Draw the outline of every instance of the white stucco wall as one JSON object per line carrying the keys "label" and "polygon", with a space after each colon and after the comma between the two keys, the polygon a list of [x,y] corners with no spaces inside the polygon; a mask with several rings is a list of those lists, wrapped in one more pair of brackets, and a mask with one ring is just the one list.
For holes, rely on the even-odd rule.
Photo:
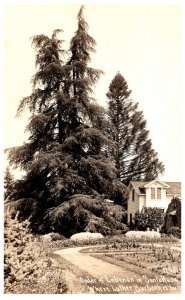
{"label": "white stucco wall", "polygon": [[[163,187],[160,183],[156,182],[154,182],[154,183],[146,188],[146,207],[156,207],[163,208],[165,210],[167,209],[169,202],[167,199],[166,194],[166,188]],[[151,199],[151,188],[155,188],[156,190],[156,196],[157,194],[157,188],[161,188],[161,199]]]}

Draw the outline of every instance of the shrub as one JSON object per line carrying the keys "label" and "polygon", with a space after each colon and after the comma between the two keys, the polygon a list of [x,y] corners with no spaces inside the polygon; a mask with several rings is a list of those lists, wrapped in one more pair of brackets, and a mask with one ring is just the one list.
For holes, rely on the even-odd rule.
{"label": "shrub", "polygon": [[98,233],[84,232],[79,233],[75,234],[70,237],[70,240],[79,241],[94,240],[98,240],[104,238],[102,234]]}
{"label": "shrub", "polygon": [[37,242],[33,235],[30,234],[28,228],[30,222],[26,221],[19,223],[16,215],[16,219],[11,219],[9,211],[5,210],[5,228],[4,261],[4,293],[23,294],[42,294],[49,293],[47,294],[64,293],[67,289],[64,280],[63,271],[59,268],[57,266],[53,267],[54,262],[49,258],[46,252],[45,252],[41,243]]}
{"label": "shrub", "polygon": [[154,208],[148,207],[143,207],[142,211],[135,214],[135,223],[136,227],[140,230],[146,230],[149,226],[149,228],[153,229],[157,227],[161,227],[164,223],[164,218],[165,214],[162,209],[155,207]]}
{"label": "shrub", "polygon": [[171,235],[180,239],[181,237],[181,229],[177,227],[176,227],[172,226],[174,227],[169,228],[167,232],[168,235]]}
{"label": "shrub", "polygon": [[164,228],[163,228],[165,232],[169,232],[167,231],[172,227],[176,227],[181,228],[181,201],[180,199],[176,197],[177,198],[173,198],[169,204],[166,212]]}
{"label": "shrub", "polygon": [[156,239],[161,238],[161,234],[159,232],[153,231],[129,231],[124,235],[128,238],[133,239]]}
{"label": "shrub", "polygon": [[44,234],[46,235],[41,235],[39,236],[39,240],[43,242],[50,242],[60,240],[62,240],[66,238],[58,233],[50,232],[52,233]]}

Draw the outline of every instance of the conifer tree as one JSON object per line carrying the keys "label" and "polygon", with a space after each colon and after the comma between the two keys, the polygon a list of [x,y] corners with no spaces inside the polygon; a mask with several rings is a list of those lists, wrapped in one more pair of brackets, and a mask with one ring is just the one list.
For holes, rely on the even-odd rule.
{"label": "conifer tree", "polygon": [[[13,197],[20,204],[24,215],[24,209],[21,203],[20,198],[24,202],[29,201],[29,206],[33,206],[33,215],[31,221],[34,230],[47,231],[51,230],[50,220],[53,228],[67,234],[58,224],[62,224],[63,208],[73,195],[86,195],[101,200],[106,197],[113,199],[118,203],[123,202],[124,198],[125,186],[116,180],[116,170],[114,166],[104,154],[104,148],[113,145],[105,134],[106,122],[103,117],[104,111],[91,97],[93,86],[98,79],[101,71],[89,67],[90,53],[94,50],[95,40],[89,36],[87,30],[88,26],[84,19],[82,6],[78,15],[78,28],[70,43],[70,56],[65,65],[61,57],[65,54],[61,47],[63,43],[56,37],[60,30],[55,30],[51,38],[44,35],[35,36],[32,40],[36,51],[36,61],[37,71],[33,78],[33,91],[31,95],[23,99],[18,109],[18,115],[27,104],[32,114],[27,129],[30,134],[28,141],[22,146],[11,149],[9,157],[11,163],[25,170],[26,174],[22,180],[17,182],[17,190],[21,191]],[[74,208],[75,196],[69,203],[74,214],[70,216],[74,221],[75,212]],[[81,210],[76,222],[83,222]],[[52,211],[55,211],[55,222],[52,222]],[[80,230],[84,230],[84,226],[79,226]]]}
{"label": "conifer tree", "polygon": [[132,180],[151,180],[155,178],[164,170],[164,166],[159,160],[157,154],[153,149],[151,140],[149,137],[149,132],[146,128],[146,122],[143,115],[143,112],[138,110],[138,103],[136,103],[130,98],[131,90],[128,89],[127,83],[123,76],[118,72],[113,79],[109,87],[109,90],[107,94],[108,100],[108,117],[112,125],[108,130],[110,138],[116,143],[116,147],[111,153],[121,181],[127,185]]}
{"label": "conifer tree", "polygon": [[10,166],[8,166],[5,171],[4,176],[4,189],[5,191],[4,196],[4,200],[6,200],[13,192],[14,179],[9,167]]}

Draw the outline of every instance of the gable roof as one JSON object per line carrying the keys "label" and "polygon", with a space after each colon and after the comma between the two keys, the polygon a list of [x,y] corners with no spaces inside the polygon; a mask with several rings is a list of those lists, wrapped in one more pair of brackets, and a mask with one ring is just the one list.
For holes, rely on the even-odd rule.
{"label": "gable roof", "polygon": [[171,188],[167,189],[167,194],[181,195],[181,182],[166,182],[170,187]]}
{"label": "gable roof", "polygon": [[[163,182],[169,186],[170,187],[166,189],[167,193],[168,194],[177,195],[181,195],[181,182]],[[144,186],[150,182],[151,181],[131,181],[130,183],[133,187],[137,194],[145,194],[144,190]]]}
{"label": "gable roof", "polygon": [[150,181],[145,184],[144,187],[145,188],[147,188],[153,185],[153,183],[157,183],[156,182],[162,186],[164,187],[162,188],[170,188],[170,187],[166,182],[158,180],[159,179],[155,179],[155,180]]}
{"label": "gable roof", "polygon": [[131,183],[137,194],[140,194],[141,193],[140,189],[143,187],[145,187],[143,186],[149,182],[146,181],[132,181],[131,180],[130,185]]}

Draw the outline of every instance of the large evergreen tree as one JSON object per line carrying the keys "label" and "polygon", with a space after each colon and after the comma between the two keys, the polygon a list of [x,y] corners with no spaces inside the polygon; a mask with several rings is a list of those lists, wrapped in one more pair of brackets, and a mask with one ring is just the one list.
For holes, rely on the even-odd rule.
{"label": "large evergreen tree", "polygon": [[146,128],[146,122],[143,115],[143,112],[138,110],[138,103],[136,103],[129,97],[131,92],[128,88],[127,82],[122,75],[118,72],[113,79],[109,87],[109,90],[107,94],[108,100],[108,117],[112,125],[109,129],[109,135],[112,140],[116,142],[116,146],[111,153],[116,167],[119,172],[119,178],[123,183],[127,184],[132,180],[151,180],[155,178],[164,170],[164,166],[159,160],[156,153],[153,149],[151,140],[149,137],[149,132]]}
{"label": "large evergreen tree", "polygon": [[9,167],[10,166],[8,166],[5,171],[4,176],[4,200],[9,200],[6,198],[9,198],[13,192],[14,179]]}
{"label": "large evergreen tree", "polygon": [[[98,79],[101,71],[89,67],[90,53],[94,50],[95,40],[88,35],[86,23],[83,16],[83,8],[81,8],[78,15],[78,28],[70,43],[70,57],[65,65],[61,59],[64,53],[61,47],[63,43],[56,37],[60,30],[55,30],[51,38],[44,35],[33,36],[33,44],[37,53],[36,58],[37,71],[33,78],[33,91],[31,95],[23,99],[17,112],[21,113],[25,105],[29,107],[31,114],[30,121],[26,129],[30,132],[29,141],[22,146],[11,149],[9,156],[10,162],[16,167],[20,167],[27,172],[22,180],[17,182],[16,188],[19,192],[13,196],[18,209],[22,209],[24,214],[24,208],[27,202],[33,208],[32,215],[32,228],[37,231],[55,230],[61,231],[64,235],[68,233],[63,221],[65,216],[63,212],[68,207],[68,219],[78,222],[80,226],[74,225],[74,230],[84,230],[91,216],[86,213],[86,222],[84,222],[82,202],[78,201],[80,195],[88,195],[92,198],[102,202],[102,195],[122,203],[125,190],[125,186],[116,180],[116,170],[114,166],[105,155],[104,148],[113,144],[105,135],[106,122],[103,117],[104,111],[91,97],[93,86]],[[97,216],[103,218],[103,211]],[[80,213],[78,207],[82,207]]]}

